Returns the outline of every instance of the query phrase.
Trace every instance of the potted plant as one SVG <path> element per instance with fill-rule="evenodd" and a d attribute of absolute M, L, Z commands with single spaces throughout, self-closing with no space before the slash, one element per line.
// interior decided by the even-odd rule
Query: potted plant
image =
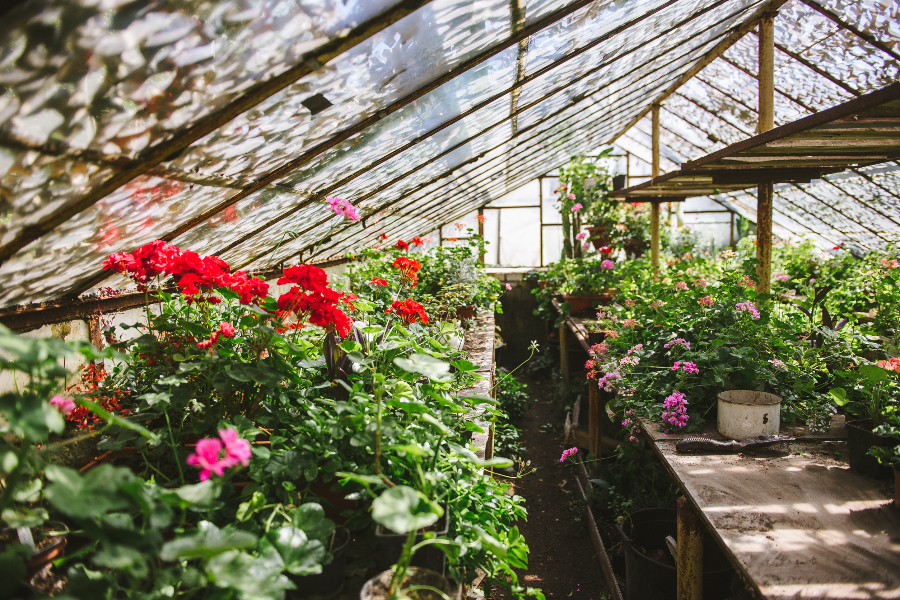
<path fill-rule="evenodd" d="M 892 415 L 887 417 L 884 423 L 875 428 L 874 433 L 884 438 L 889 438 L 895 441 L 893 446 L 881 445 L 883 446 L 873 446 L 868 450 L 868 454 L 876 458 L 880 464 L 890 467 L 893 471 L 895 485 L 894 492 L 894 504 L 896 508 L 900 508 L 900 418 L 896 415 Z"/>
<path fill-rule="evenodd" d="M 607 305 L 616 295 L 615 287 L 619 280 L 616 268 L 615 262 L 610 259 L 599 260 L 599 256 L 572 260 L 567 262 L 568 272 L 567 282 L 560 289 L 568 306 L 569 315 L 577 316 L 589 312 L 592 307 Z"/>
<path fill-rule="evenodd" d="M 573 156 L 567 165 L 559 170 L 559 186 L 555 192 L 559 194 L 559 208 L 562 219 L 564 242 L 562 260 L 582 257 L 583 251 L 592 243 L 596 249 L 610 245 L 612 227 L 617 221 L 619 205 L 609 199 L 608 194 L 611 188 L 610 176 L 605 167 L 595 161 L 608 155 L 613 151 L 610 147 L 599 154 L 595 159 L 581 155 Z M 585 236 L 580 233 L 584 223 L 591 223 L 587 230 L 588 240 L 583 242 Z"/>
<path fill-rule="evenodd" d="M 893 437 L 880 435 L 875 430 L 884 420 L 887 415 L 896 410 L 896 401 L 893 399 L 897 386 L 890 376 L 890 372 L 876 365 L 864 364 L 859 367 L 858 372 L 860 377 L 853 397 L 849 397 L 845 388 L 838 387 L 831 390 L 830 394 L 836 404 L 843 407 L 852 414 L 861 418 L 847 422 L 849 461 L 851 469 L 869 475 L 886 477 L 891 474 L 887 468 L 879 466 L 878 462 L 868 452 L 871 447 L 894 447 L 898 442 Z"/>

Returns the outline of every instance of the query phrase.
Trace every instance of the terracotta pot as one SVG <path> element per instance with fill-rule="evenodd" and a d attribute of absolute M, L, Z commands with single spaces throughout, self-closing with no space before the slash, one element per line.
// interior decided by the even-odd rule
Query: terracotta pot
<path fill-rule="evenodd" d="M 595 300 L 599 306 L 604 306 L 609 304 L 611 300 L 615 297 L 616 293 L 606 293 L 601 295 L 581 296 L 564 295 L 565 302 L 571 305 L 570 316 L 581 316 L 583 313 L 588 312 L 593 308 Z"/>
<path fill-rule="evenodd" d="M 598 250 L 602 247 L 611 245 L 611 240 L 609 236 L 606 232 L 606 226 L 595 226 L 586 228 L 589 233 L 589 239 L 594 247 L 594 248 Z"/>
<path fill-rule="evenodd" d="M 635 258 L 646 252 L 649 247 L 649 242 L 642 240 L 629 240 L 623 244 L 626 255 L 629 259 Z"/>
<path fill-rule="evenodd" d="M 465 321 L 473 318 L 474 312 L 474 306 L 475 305 L 471 304 L 466 306 L 457 308 L 456 313 L 457 319 Z"/>
<path fill-rule="evenodd" d="M 67 536 L 65 534 L 55 536 L 47 543 L 36 549 L 26 563 L 27 575 L 27 579 L 29 580 L 46 566 L 53 561 L 64 556 L 67 543 Z M 41 536 L 41 530 L 52 531 L 64 531 L 68 532 L 68 529 L 63 523 L 51 521 L 39 527 L 32 528 L 32 534 L 35 538 L 35 544 L 43 539 Z M 12 535 L 17 538 L 17 531 L 10 529 L 4 529 L 3 533 Z"/>
<path fill-rule="evenodd" d="M 550 285 L 549 281 L 545 280 L 539 280 L 538 282 L 538 286 L 540 290 L 544 290 L 545 289 Z"/>

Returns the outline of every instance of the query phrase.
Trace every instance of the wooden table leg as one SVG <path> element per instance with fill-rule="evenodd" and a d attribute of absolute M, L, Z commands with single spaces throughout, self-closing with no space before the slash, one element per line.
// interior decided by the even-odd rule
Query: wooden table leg
<path fill-rule="evenodd" d="M 564 320 L 559 327 L 559 334 L 561 373 L 564 387 L 567 389 L 569 385 L 569 356 L 567 336 L 567 324 Z"/>
<path fill-rule="evenodd" d="M 683 496 L 677 499 L 677 600 L 703 600 L 703 527 L 700 518 L 695 509 L 688 499 Z"/>

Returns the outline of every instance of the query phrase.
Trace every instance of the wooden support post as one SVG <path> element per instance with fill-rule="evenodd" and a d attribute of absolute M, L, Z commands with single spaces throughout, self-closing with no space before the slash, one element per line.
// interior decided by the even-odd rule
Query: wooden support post
<path fill-rule="evenodd" d="M 660 106 L 658 103 L 654 103 L 651 108 L 652 138 L 652 156 L 651 173 L 654 178 L 660 175 L 660 131 L 659 112 Z M 659 229 L 660 213 L 660 207 L 659 202 L 653 202 L 651 206 L 651 267 L 659 267 L 660 241 L 660 233 Z"/>
<path fill-rule="evenodd" d="M 734 220 L 735 212 L 730 212 L 730 220 L 729 243 L 729 247 L 733 248 L 735 244 Z"/>
<path fill-rule="evenodd" d="M 677 500 L 677 600 L 703 600 L 703 529 L 699 516 L 693 506 L 687 498 L 681 496 Z"/>
<path fill-rule="evenodd" d="M 773 185 L 771 181 L 758 184 L 757 211 L 757 243 L 756 254 L 760 263 L 757 268 L 759 284 L 756 290 L 760 293 L 770 293 L 771 289 L 772 261 L 772 246 Z"/>
<path fill-rule="evenodd" d="M 758 50 L 759 72 L 759 114 L 758 133 L 771 130 L 774 126 L 774 25 L 775 13 L 764 15 L 759 24 L 759 45 Z M 758 185 L 757 206 L 757 257 L 760 262 L 757 272 L 759 283 L 757 290 L 761 293 L 769 293 L 771 289 L 771 261 L 773 206 L 773 182 L 763 182 Z"/>
<path fill-rule="evenodd" d="M 600 413 L 606 408 L 601 400 L 599 387 L 597 386 L 595 381 L 589 380 L 589 453 L 599 457 L 602 453 L 602 429 Z"/>
<path fill-rule="evenodd" d="M 483 224 L 484 216 L 484 207 L 478 207 L 478 235 L 484 240 L 484 222 Z M 486 265 L 485 264 L 485 255 L 483 252 L 480 256 L 480 261 L 482 266 Z"/>
<path fill-rule="evenodd" d="M 659 267 L 660 243 L 660 203 L 655 201 L 651 203 L 651 267 Z"/>
<path fill-rule="evenodd" d="M 567 324 L 565 320 L 563 320 L 559 327 L 560 360 L 560 366 L 563 384 L 568 389 L 569 381 L 569 356 L 567 340 Z"/>

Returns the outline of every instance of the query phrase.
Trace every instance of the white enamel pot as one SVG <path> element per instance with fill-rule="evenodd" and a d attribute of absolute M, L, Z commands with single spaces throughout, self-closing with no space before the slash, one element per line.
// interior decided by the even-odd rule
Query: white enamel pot
<path fill-rule="evenodd" d="M 778 435 L 780 428 L 780 410 L 782 398 L 773 394 L 749 390 L 733 390 L 720 393 L 718 397 L 718 411 L 717 426 L 720 433 L 724 436 L 731 439 L 740 440 L 753 437 Z"/>

